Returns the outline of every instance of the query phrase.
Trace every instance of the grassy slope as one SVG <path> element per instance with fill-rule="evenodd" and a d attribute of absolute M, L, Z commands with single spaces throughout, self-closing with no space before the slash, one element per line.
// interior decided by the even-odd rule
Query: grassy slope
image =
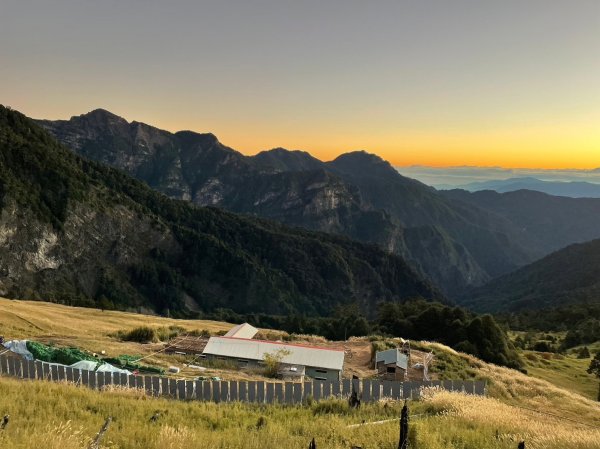
<path fill-rule="evenodd" d="M 359 411 L 350 411 L 342 404 L 334 404 L 333 409 L 340 413 L 328 414 L 326 419 L 314 418 L 318 406 L 299 408 L 260 407 L 256 405 L 188 403 L 149 398 L 132 391 L 119 391 L 102 394 L 73 386 L 39 382 L 29 383 L 0 377 L 0 416 L 11 413 L 11 424 L 4 434 L 0 433 L 0 447 L 7 449 L 37 447 L 68 449 L 85 447 L 85 439 L 94 435 L 108 414 L 116 417 L 108 437 L 107 446 L 115 448 L 194 448 L 225 447 L 235 449 L 304 448 L 314 435 L 322 448 L 348 448 L 351 442 L 369 448 L 393 448 L 397 443 L 397 422 L 349 429 L 347 424 L 388 418 L 397 414 L 399 405 L 365 407 Z M 419 448 L 459 448 L 463 449 L 514 448 L 518 439 L 525 438 L 530 448 L 600 448 L 600 431 L 538 413 L 529 409 L 556 414 L 600 428 L 600 404 L 547 382 L 458 353 L 440 344 L 421 342 L 418 346 L 424 350 L 433 350 L 439 361 L 444 361 L 448 376 L 462 374 L 488 380 L 490 398 L 478 398 L 442 392 L 421 403 L 411 404 L 414 416 L 411 424 L 416 432 L 413 437 Z M 91 350 L 112 345 L 121 352 L 123 343 L 118 343 L 106 334 L 141 324 L 161 326 L 176 323 L 190 329 L 227 330 L 228 324 L 197 321 L 182 321 L 124 313 L 72 308 L 45 303 L 0 300 L 0 334 L 17 337 L 49 338 L 61 343 L 74 343 Z M 151 424 L 148 419 L 157 410 L 169 410 L 159 423 Z M 261 415 L 267 418 L 267 428 L 257 431 L 255 424 Z M 139 352 L 144 346 L 132 344 L 131 352 Z M 494 438 L 497 430 L 500 438 Z"/>
<path fill-rule="evenodd" d="M 72 307 L 49 303 L 29 301 L 14 301 L 0 298 L 0 334 L 11 339 L 30 339 L 48 343 L 54 343 L 60 346 L 76 346 L 89 351 L 98 353 L 103 350 L 110 356 L 122 354 L 149 355 L 161 349 L 163 344 L 141 344 L 133 342 L 122 342 L 110 335 L 121 330 L 129 330 L 139 326 L 166 327 L 173 325 L 181 326 L 190 331 L 207 329 L 212 332 L 228 330 L 234 325 L 221 322 L 197 320 L 177 320 L 149 315 L 112 311 L 102 311 L 98 309 Z M 145 363 L 168 366 L 170 359 L 159 354 L 145 359 Z"/>
<path fill-rule="evenodd" d="M 90 438 L 96 433 L 106 416 L 114 416 L 114 422 L 107 435 L 105 447 L 125 449 L 144 448 L 150 449 L 201 448 L 256 449 L 305 448 L 312 437 L 316 437 L 319 448 L 346 449 L 354 444 L 367 448 L 391 449 L 397 446 L 398 422 L 349 428 L 348 424 L 381 420 L 398 416 L 400 404 L 377 404 L 364 406 L 359 411 L 350 411 L 343 401 L 330 401 L 303 407 L 289 407 L 170 401 L 147 397 L 133 390 L 110 391 L 101 393 L 65 384 L 22 381 L 0 377 L 0 414 L 10 413 L 12 419 L 6 432 L 0 432 L 0 446 L 4 449 L 23 449 L 33 447 L 64 449 L 85 448 Z M 514 371 L 489 365 L 459 354 L 453 354 L 466 360 L 491 382 L 490 397 L 482 398 L 453 393 L 439 392 L 419 403 L 411 403 L 412 416 L 411 423 L 413 447 L 432 449 L 515 449 L 517 440 L 526 439 L 529 448 L 562 449 L 566 447 L 577 449 L 600 447 L 600 405 L 539 380 L 529 378 Z M 528 409 L 559 414 L 580 424 L 546 415 Z M 150 422 L 150 418 L 157 410 L 163 413 L 157 424 Z M 266 427 L 257 430 L 256 425 L 261 416 L 266 418 Z"/>
<path fill-rule="evenodd" d="M 528 373 L 535 377 L 546 380 L 562 388 L 576 392 L 591 399 L 597 398 L 598 392 L 598 380 L 592 375 L 587 373 L 586 371 L 590 363 L 590 359 L 577 359 L 575 355 L 570 354 L 565 356 L 560 354 L 542 353 L 531 351 L 523 351 L 523 359 L 525 362 Z"/>

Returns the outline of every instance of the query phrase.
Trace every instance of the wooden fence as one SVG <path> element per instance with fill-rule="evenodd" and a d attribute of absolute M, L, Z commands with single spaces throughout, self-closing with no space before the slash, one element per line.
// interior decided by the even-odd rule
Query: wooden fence
<path fill-rule="evenodd" d="M 301 404 L 310 396 L 314 400 L 335 397 L 348 398 L 353 389 L 359 392 L 359 396 L 363 402 L 371 402 L 386 398 L 397 400 L 406 399 L 418 399 L 422 387 L 436 386 L 451 391 L 459 391 L 477 395 L 486 395 L 486 381 L 471 381 L 453 380 L 424 382 L 420 381 L 405 382 L 368 380 L 318 381 L 298 383 L 287 382 L 281 383 L 258 381 L 202 381 L 180 380 L 164 377 L 97 372 L 70 368 L 38 361 L 27 361 L 14 357 L 0 356 L 0 374 L 31 380 L 47 380 L 73 383 L 100 390 L 111 385 L 145 390 L 149 395 L 167 397 L 172 399 L 223 402 L 234 401 L 268 403 Z"/>

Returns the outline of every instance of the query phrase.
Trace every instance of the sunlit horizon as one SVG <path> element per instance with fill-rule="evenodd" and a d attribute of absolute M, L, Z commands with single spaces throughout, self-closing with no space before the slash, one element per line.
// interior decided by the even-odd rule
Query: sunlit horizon
<path fill-rule="evenodd" d="M 188 130 L 214 133 L 225 144 L 247 155 L 278 147 L 307 151 L 323 161 L 357 149 L 377 154 L 396 166 L 422 165 L 444 167 L 467 165 L 484 166 L 593 169 L 600 166 L 600 2 L 583 0 L 575 6 L 569 1 L 442 2 L 382 1 L 376 9 L 366 2 L 280 2 L 269 0 L 257 5 L 246 2 L 171 2 L 37 2 L 35 9 L 27 2 L 7 0 L 0 21 L 0 61 L 0 102 L 35 118 L 66 119 L 98 108 L 169 131 Z"/>

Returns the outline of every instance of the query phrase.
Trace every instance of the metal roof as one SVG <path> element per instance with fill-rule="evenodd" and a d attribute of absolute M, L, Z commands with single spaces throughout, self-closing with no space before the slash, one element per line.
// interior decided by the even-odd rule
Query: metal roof
<path fill-rule="evenodd" d="M 224 336 L 238 338 L 251 339 L 255 336 L 258 331 L 259 330 L 247 323 L 243 323 L 234 327 L 227 332 Z"/>
<path fill-rule="evenodd" d="M 282 358 L 282 363 L 293 365 L 299 365 L 336 370 L 342 371 L 344 360 L 344 351 L 296 344 L 288 344 L 259 340 L 246 339 L 227 337 L 211 337 L 203 352 L 203 354 L 261 361 L 265 354 L 271 354 L 279 350 L 286 350 L 290 353 Z"/>
<path fill-rule="evenodd" d="M 408 356 L 400 351 L 398 348 L 393 348 L 388 350 L 377 352 L 376 355 L 375 363 L 383 362 L 384 365 L 395 363 L 399 367 L 405 370 L 408 368 Z"/>

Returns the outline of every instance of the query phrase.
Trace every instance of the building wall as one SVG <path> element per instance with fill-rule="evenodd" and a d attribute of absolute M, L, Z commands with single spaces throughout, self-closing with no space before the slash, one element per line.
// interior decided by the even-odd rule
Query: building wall
<path fill-rule="evenodd" d="M 316 379 L 331 381 L 341 380 L 341 371 L 337 370 L 326 369 L 311 367 L 306 367 L 306 376 Z"/>
<path fill-rule="evenodd" d="M 318 378 L 322 380 L 332 381 L 341 380 L 341 371 L 314 367 L 305 367 L 305 375 L 316 380 Z M 242 368 L 248 367 L 249 368 L 257 368 L 264 366 L 261 361 L 252 360 L 248 359 L 247 363 L 239 359 L 221 356 L 216 356 L 207 354 L 205 358 L 212 360 L 224 360 L 230 362 L 235 362 Z"/>
<path fill-rule="evenodd" d="M 395 363 L 386 365 L 382 362 L 378 362 L 377 367 L 378 373 L 380 378 L 384 380 L 397 381 L 405 381 L 405 370 L 399 367 L 397 367 Z M 393 373 L 388 372 L 388 368 L 395 368 Z"/>

